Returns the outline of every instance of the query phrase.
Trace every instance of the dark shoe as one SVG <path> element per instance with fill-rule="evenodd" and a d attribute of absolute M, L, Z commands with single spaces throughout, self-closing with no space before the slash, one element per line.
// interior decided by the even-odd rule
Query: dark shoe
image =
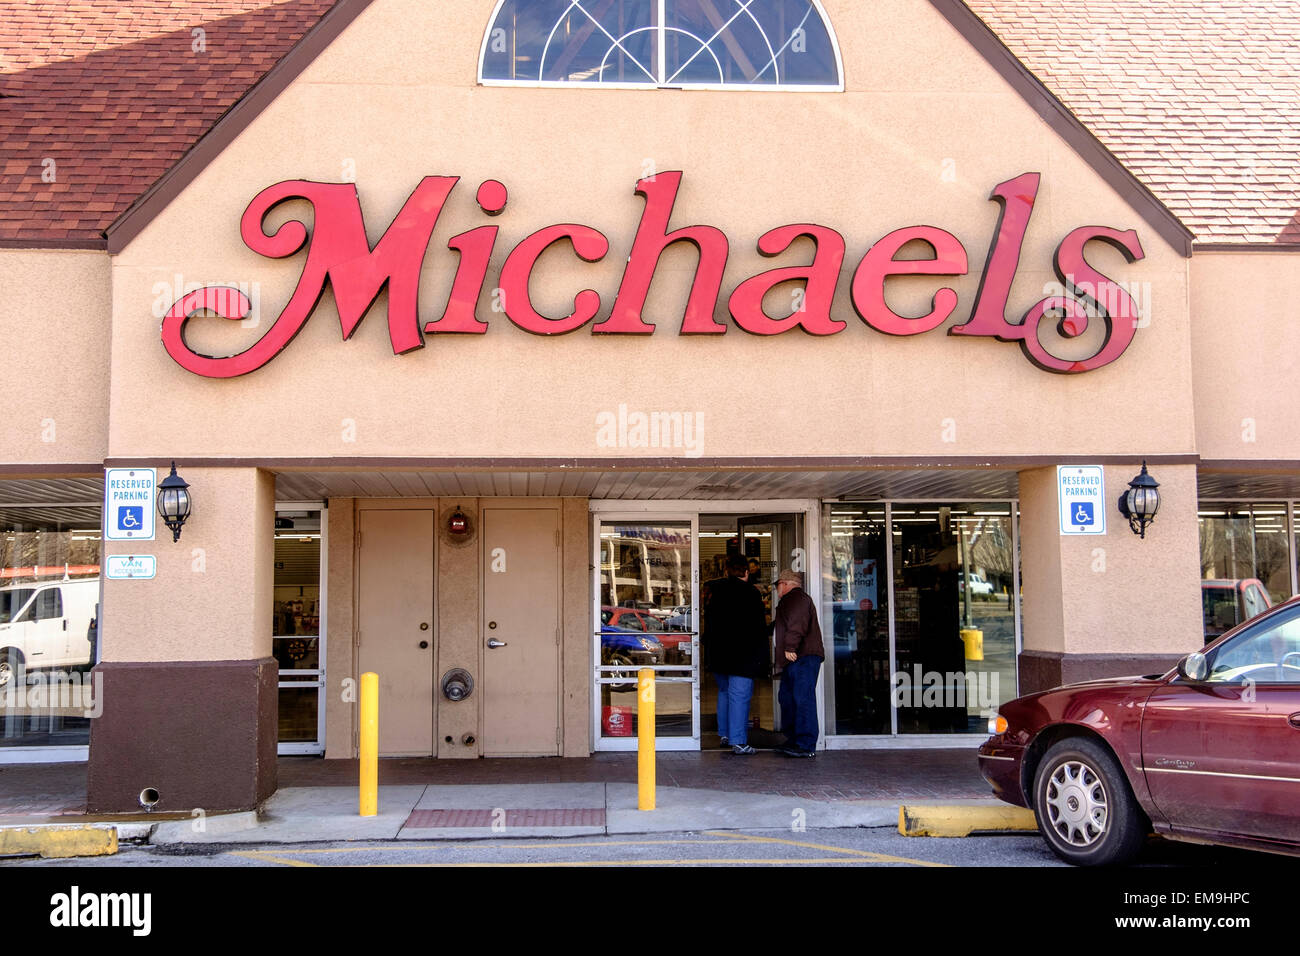
<path fill-rule="evenodd" d="M 720 747 L 724 749 L 729 748 L 731 745 L 727 737 L 720 737 Z"/>
<path fill-rule="evenodd" d="M 755 754 L 757 752 L 755 748 L 747 744 L 745 745 L 737 745 L 732 747 L 732 754 L 746 756 Z"/>
<path fill-rule="evenodd" d="M 812 758 L 816 756 L 815 751 L 805 750 L 795 747 L 783 747 L 778 751 L 789 757 L 806 758 Z"/>

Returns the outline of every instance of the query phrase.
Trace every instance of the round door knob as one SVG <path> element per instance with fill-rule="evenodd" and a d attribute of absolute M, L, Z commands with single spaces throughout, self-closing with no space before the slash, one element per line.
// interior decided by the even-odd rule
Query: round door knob
<path fill-rule="evenodd" d="M 427 649 L 429 646 L 429 642 L 427 640 L 419 642 L 420 649 Z"/>

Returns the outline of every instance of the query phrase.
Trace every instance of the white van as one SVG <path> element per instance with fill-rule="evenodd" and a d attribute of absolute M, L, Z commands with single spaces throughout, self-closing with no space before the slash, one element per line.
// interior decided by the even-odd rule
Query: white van
<path fill-rule="evenodd" d="M 16 585 L 0 588 L 0 687 L 6 687 L 16 672 L 35 669 L 88 667 L 93 664 L 95 631 L 98 617 L 99 578 L 90 578 Z"/>

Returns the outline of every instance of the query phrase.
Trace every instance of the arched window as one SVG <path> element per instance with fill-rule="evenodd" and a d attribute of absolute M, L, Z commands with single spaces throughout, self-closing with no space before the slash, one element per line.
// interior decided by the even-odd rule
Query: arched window
<path fill-rule="evenodd" d="M 500 0 L 482 44 L 479 81 L 488 85 L 564 86 L 578 83 L 625 87 L 842 90 L 842 69 L 836 40 L 818 0 Z"/>

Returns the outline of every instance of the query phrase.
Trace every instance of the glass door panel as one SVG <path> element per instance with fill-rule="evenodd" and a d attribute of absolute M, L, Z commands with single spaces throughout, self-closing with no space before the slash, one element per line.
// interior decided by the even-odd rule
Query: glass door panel
<path fill-rule="evenodd" d="M 726 577 L 728 556 L 739 554 L 745 558 L 748 566 L 748 581 L 756 587 L 763 599 L 766 621 L 771 624 L 776 598 L 773 583 L 782 570 L 790 568 L 806 572 L 802 514 L 701 514 L 699 548 L 701 567 L 702 593 L 710 581 Z M 780 745 L 785 739 L 776 733 L 779 721 L 775 680 L 756 681 L 750 705 L 749 744 L 761 749 Z M 703 746 L 716 746 L 719 742 L 717 727 L 717 683 L 712 673 L 704 672 L 701 676 L 701 725 Z"/>
<path fill-rule="evenodd" d="M 279 510 L 276 516 L 272 648 L 279 670 L 279 740 L 281 744 L 312 746 L 319 744 L 319 695 L 323 672 L 320 643 L 321 514 L 319 510 Z"/>
<path fill-rule="evenodd" d="M 697 641 L 693 586 L 693 537 L 691 520 L 633 522 L 605 521 L 599 525 L 599 630 L 595 634 L 601 741 L 637 737 L 637 669 L 648 666 L 656 671 L 656 737 L 692 740 L 696 737 Z"/>
<path fill-rule="evenodd" d="M 829 555 L 829 566 L 824 588 L 825 616 L 832 633 L 825 635 L 834 666 L 834 723 L 836 733 L 860 735 L 892 733 L 889 637 L 889 590 L 886 572 L 889 534 L 883 504 L 837 504 L 827 507 L 823 539 Z"/>

